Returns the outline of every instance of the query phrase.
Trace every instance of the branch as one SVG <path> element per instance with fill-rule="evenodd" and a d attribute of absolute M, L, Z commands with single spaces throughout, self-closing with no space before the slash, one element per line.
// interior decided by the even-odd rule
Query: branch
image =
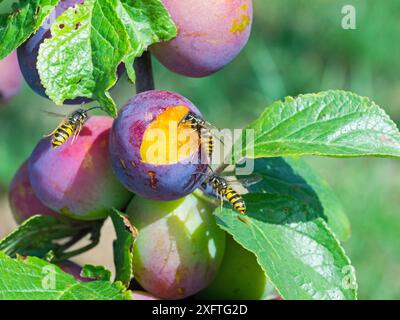
<path fill-rule="evenodd" d="M 137 94 L 147 91 L 156 89 L 155 87 L 152 68 L 152 64 L 151 55 L 149 51 L 145 51 L 141 57 L 136 59 L 134 64 L 134 68 L 136 73 L 136 90 Z"/>

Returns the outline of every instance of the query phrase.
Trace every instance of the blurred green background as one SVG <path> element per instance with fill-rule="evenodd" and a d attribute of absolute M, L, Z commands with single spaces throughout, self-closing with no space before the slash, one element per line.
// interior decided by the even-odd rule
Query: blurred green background
<path fill-rule="evenodd" d="M 256 118 L 269 103 L 285 96 L 331 89 L 345 89 L 370 97 L 386 110 L 396 122 L 400 121 L 400 0 L 377 1 L 373 0 L 354 1 L 322 0 L 254 0 L 255 20 L 252 36 L 247 47 L 235 61 L 217 74 L 203 79 L 190 79 L 173 74 L 154 61 L 155 76 L 157 88 L 177 91 L 191 99 L 211 122 L 220 127 L 240 128 Z M 333 159 L 309 157 L 308 161 L 332 186 L 341 200 L 351 220 L 353 236 L 344 246 L 356 269 L 359 283 L 359 298 L 364 299 L 400 299 L 400 161 L 389 159 Z M 32 92 L 25 84 L 21 94 L 9 103 L 0 107 L 0 185 L 2 194 L 6 195 L 7 185 L 20 164 L 27 158 L 40 137 L 52 130 L 59 120 L 46 116 L 41 110 L 71 112 L 72 107 L 59 108 Z M 341 26 L 343 16 L 342 7 L 350 4 L 356 8 L 357 18 L 356 30 L 344 30 Z M 113 95 L 121 106 L 134 93 L 134 89 L 123 77 L 113 91 Z"/>

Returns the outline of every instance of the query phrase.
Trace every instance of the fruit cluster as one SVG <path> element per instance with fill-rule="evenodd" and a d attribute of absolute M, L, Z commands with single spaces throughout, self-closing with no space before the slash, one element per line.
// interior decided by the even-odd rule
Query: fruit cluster
<path fill-rule="evenodd" d="M 85 122 L 76 139 L 69 139 L 59 147 L 53 149 L 50 137 L 45 137 L 39 142 L 29 158 L 18 171 L 11 185 L 9 197 L 15 219 L 20 222 L 35 214 L 40 214 L 86 221 L 106 218 L 111 208 L 124 211 L 139 232 L 133 251 L 133 266 L 135 279 L 146 292 L 134 292 L 133 297 L 137 299 L 180 299 L 199 294 L 199 297 L 226 298 L 261 298 L 265 295 L 266 279 L 255 258 L 230 238 L 218 227 L 212 214 L 213 206 L 193 193 L 205 179 L 209 164 L 192 160 L 201 157 L 202 148 L 197 139 L 198 134 L 178 124 L 188 112 L 201 118 L 201 113 L 191 101 L 174 92 L 153 90 L 136 95 L 121 109 L 116 119 L 106 116 L 92 116 Z M 178 35 L 173 41 L 154 45 L 151 50 L 161 63 L 174 72 L 193 77 L 202 77 L 214 73 L 232 61 L 245 45 L 249 37 L 252 19 L 252 0 L 217 1 L 213 0 L 163 0 L 179 30 Z M 37 53 L 40 45 L 49 35 L 49 27 L 42 26 L 34 36 L 18 49 L 18 59 L 25 79 L 34 91 L 45 97 L 44 90 L 40 83 L 36 68 Z M 56 16 L 82 0 L 62 0 L 55 10 Z M 154 149 L 154 139 L 161 136 L 171 143 L 162 144 Z M 76 275 L 76 266 L 67 264 L 66 270 Z M 185 143 L 170 137 L 182 135 L 186 137 Z M 79 98 L 66 103 L 76 103 L 86 100 Z M 68 134 L 60 130 L 57 134 Z"/>

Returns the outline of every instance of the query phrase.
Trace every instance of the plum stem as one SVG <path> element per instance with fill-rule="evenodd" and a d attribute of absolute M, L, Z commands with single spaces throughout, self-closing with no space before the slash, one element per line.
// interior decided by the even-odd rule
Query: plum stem
<path fill-rule="evenodd" d="M 142 56 L 136 59 L 134 63 L 134 67 L 136 74 L 136 93 L 139 94 L 139 93 L 155 89 L 154 79 L 153 75 L 151 55 L 149 51 L 145 51 Z"/>

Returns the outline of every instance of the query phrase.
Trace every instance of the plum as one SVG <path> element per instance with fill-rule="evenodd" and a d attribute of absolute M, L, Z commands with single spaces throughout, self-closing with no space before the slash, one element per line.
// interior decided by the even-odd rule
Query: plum
<path fill-rule="evenodd" d="M 199 293 L 197 297 L 208 299 L 252 300 L 260 300 L 265 299 L 269 292 L 267 277 L 258 263 L 254 254 L 245 249 L 230 236 L 226 240 L 226 246 L 224 255 L 221 266 L 215 279 L 208 288 Z"/>
<path fill-rule="evenodd" d="M 82 4 L 85 0 L 61 0 L 51 13 L 48 18 L 33 36 L 18 48 L 18 58 L 22 73 L 26 81 L 32 89 L 38 94 L 48 99 L 43 86 L 41 83 L 38 71 L 36 66 L 40 46 L 44 41 L 45 39 L 49 39 L 51 36 L 50 28 L 55 19 L 62 14 L 65 10 L 78 4 Z M 85 97 L 79 97 L 72 100 L 65 100 L 63 104 L 80 104 L 89 102 L 93 100 Z M 122 63 L 116 71 L 119 78 L 125 70 L 124 66 Z"/>
<path fill-rule="evenodd" d="M 132 300 L 158 300 L 160 299 L 146 292 L 142 291 L 132 291 Z"/>
<path fill-rule="evenodd" d="M 75 142 L 70 139 L 57 149 L 52 149 L 50 138 L 45 138 L 40 141 L 34 150 L 29 161 L 30 180 L 35 194 L 48 207 L 68 217 L 79 220 L 94 220 L 106 217 L 109 209 L 113 207 L 120 210 L 125 208 L 132 196 L 118 181 L 113 174 L 108 151 L 109 137 L 113 119 L 107 116 L 94 116 L 89 118 Z"/>
<path fill-rule="evenodd" d="M 89 282 L 93 280 L 87 278 L 83 278 L 81 275 L 82 267 L 79 265 L 69 260 L 65 260 L 65 261 L 58 262 L 56 265 L 62 270 L 67 273 L 71 275 L 77 280 L 81 282 Z"/>
<path fill-rule="evenodd" d="M 16 52 L 13 52 L 4 59 L 0 61 L 0 102 L 5 102 L 9 100 L 16 95 L 17 95 L 21 87 L 21 81 L 22 79 L 20 69 L 18 63 L 17 56 Z"/>
<path fill-rule="evenodd" d="M 176 38 L 168 42 L 159 43 L 152 46 L 151 50 L 161 63 L 169 69 L 183 75 L 193 77 L 203 77 L 211 74 L 219 70 L 229 63 L 238 55 L 249 39 L 251 29 L 253 12 L 251 0 L 201 0 L 162 0 L 178 28 L 178 34 Z"/>
<path fill-rule="evenodd" d="M 140 232 L 134 245 L 133 254 L 133 266 L 135 279 L 145 290 L 158 297 L 165 299 L 181 299 L 195 294 L 209 285 L 214 278 L 222 260 L 225 244 L 225 232 L 218 227 L 212 214 L 212 208 L 202 200 L 192 194 L 178 200 L 166 202 L 149 200 L 136 196 L 129 205 L 127 211 L 130 220 Z"/>
<path fill-rule="evenodd" d="M 168 201 L 179 199 L 194 191 L 206 177 L 204 173 L 208 170 L 207 159 L 202 162 L 202 149 L 199 145 L 199 137 L 196 131 L 178 123 L 190 111 L 200 116 L 198 109 L 188 100 L 177 93 L 155 90 L 141 93 L 130 100 L 121 110 L 113 125 L 110 141 L 110 153 L 114 172 L 122 184 L 129 190 L 143 197 L 155 200 Z"/>
<path fill-rule="evenodd" d="M 46 215 L 56 217 L 60 214 L 52 210 L 47 207 L 38 199 L 34 193 L 30 182 L 29 175 L 28 161 L 25 161 L 19 169 L 13 179 L 10 186 L 9 191 L 9 202 L 13 216 L 17 223 L 20 223 L 27 219 L 36 214 Z"/>

